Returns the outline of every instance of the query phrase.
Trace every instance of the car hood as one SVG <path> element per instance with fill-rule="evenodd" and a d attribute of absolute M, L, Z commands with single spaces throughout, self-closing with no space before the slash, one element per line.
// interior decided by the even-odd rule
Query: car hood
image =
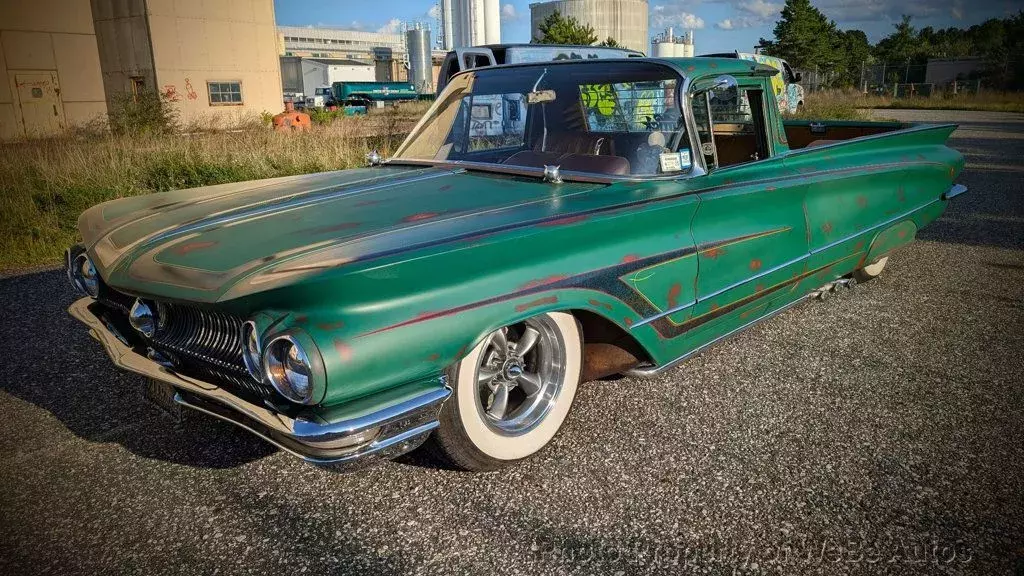
<path fill-rule="evenodd" d="M 485 234 L 534 220 L 557 218 L 566 211 L 564 199 L 605 185 L 580 183 L 548 184 L 536 179 L 453 169 L 387 166 L 221 185 L 114 200 L 91 208 L 82 215 L 78 227 L 104 281 L 115 288 L 133 293 L 191 301 L 217 302 L 273 288 L 340 266 Z"/>

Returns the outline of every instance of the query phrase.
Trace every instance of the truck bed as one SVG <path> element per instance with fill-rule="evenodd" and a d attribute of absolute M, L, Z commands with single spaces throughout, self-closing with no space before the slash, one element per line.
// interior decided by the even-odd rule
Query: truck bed
<path fill-rule="evenodd" d="M 787 120 L 783 122 L 790 150 L 826 144 L 894 131 L 909 127 L 910 124 L 898 122 L 841 121 Z"/>

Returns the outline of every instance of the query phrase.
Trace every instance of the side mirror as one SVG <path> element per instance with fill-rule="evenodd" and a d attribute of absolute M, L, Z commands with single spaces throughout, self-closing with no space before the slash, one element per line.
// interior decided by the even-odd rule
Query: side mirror
<path fill-rule="evenodd" d="M 802 79 L 802 74 L 799 72 L 795 72 L 793 76 L 793 82 L 795 83 L 799 83 Z"/>
<path fill-rule="evenodd" d="M 736 88 L 738 84 L 737 80 L 732 75 L 722 75 L 717 77 L 712 84 L 694 92 L 695 95 L 706 92 L 722 89 Z"/>

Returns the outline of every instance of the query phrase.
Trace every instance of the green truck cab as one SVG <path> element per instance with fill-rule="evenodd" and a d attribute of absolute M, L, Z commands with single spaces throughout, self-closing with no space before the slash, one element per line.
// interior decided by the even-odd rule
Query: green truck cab
<path fill-rule="evenodd" d="M 474 470 L 492 469 L 531 456 L 551 442 L 565 420 L 580 384 L 612 374 L 647 376 L 670 368 L 696 352 L 827 287 L 877 277 L 893 251 L 908 243 L 965 188 L 955 183 L 964 157 L 944 144 L 955 126 L 782 121 L 771 86 L 775 68 L 737 59 L 633 59 L 496 66 L 458 73 L 389 161 L 368 168 L 216 186 L 116 200 L 89 209 L 78 221 L 83 240 L 66 254 L 69 279 L 84 295 L 69 311 L 88 326 L 117 365 L 150 378 L 166 400 L 227 420 L 308 461 L 340 468 L 407 452 L 428 440 L 455 465 Z"/>

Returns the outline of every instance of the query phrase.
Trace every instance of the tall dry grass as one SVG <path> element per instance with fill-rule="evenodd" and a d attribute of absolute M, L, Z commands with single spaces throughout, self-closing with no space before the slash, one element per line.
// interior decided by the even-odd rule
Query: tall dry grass
<path fill-rule="evenodd" d="M 805 100 L 806 109 L 799 113 L 802 118 L 814 118 L 813 114 L 834 113 L 847 114 L 858 109 L 916 109 L 969 110 L 1011 112 L 1024 112 L 1024 92 L 1014 92 L 982 91 L 980 93 L 938 94 L 928 97 L 895 98 L 890 95 L 869 95 L 856 91 L 831 90 L 808 94 Z"/>
<path fill-rule="evenodd" d="M 318 126 L 307 132 L 286 134 L 258 127 L 232 132 L 167 135 L 151 133 L 131 135 L 96 134 L 74 135 L 58 138 L 0 143 L 0 270 L 60 262 L 64 248 L 77 241 L 77 218 L 80 213 L 91 206 L 110 199 L 169 190 L 265 178 L 351 168 L 363 165 L 368 151 L 375 148 L 388 156 L 422 111 L 421 107 L 376 111 L 369 116 L 341 118 L 329 126 Z"/>

